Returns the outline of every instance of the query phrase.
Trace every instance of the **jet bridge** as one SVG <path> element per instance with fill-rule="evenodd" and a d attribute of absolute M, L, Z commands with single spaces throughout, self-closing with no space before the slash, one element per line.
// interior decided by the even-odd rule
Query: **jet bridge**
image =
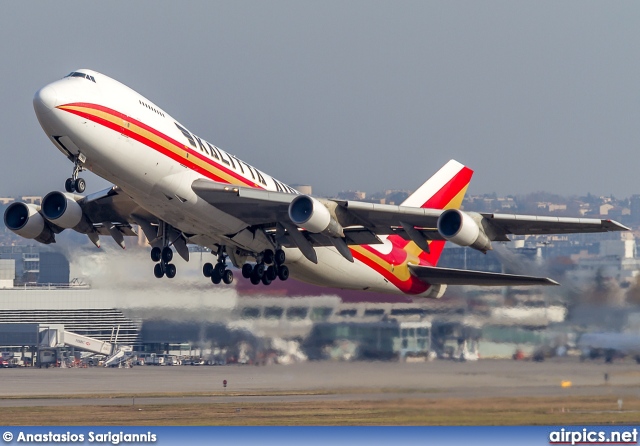
<path fill-rule="evenodd" d="M 57 355 L 50 354 L 52 349 L 56 350 L 63 347 L 70 347 L 94 355 L 94 354 L 106 356 L 104 363 L 105 367 L 118 364 L 129 358 L 133 347 L 116 344 L 117 338 L 117 331 L 115 334 L 114 342 L 108 342 L 64 330 L 64 325 L 55 324 L 57 325 L 40 326 L 39 331 L 39 350 L 49 351 L 49 354 L 39 354 L 39 360 L 42 365 L 48 365 L 56 361 Z M 112 332 L 112 338 L 114 338 L 114 332 Z"/>

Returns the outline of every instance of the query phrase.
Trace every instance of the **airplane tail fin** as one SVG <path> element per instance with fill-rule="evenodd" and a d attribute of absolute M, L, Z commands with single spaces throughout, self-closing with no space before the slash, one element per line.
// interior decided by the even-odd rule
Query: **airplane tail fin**
<path fill-rule="evenodd" d="M 439 209 L 459 209 L 473 174 L 472 170 L 460 163 L 454 160 L 450 160 L 439 170 L 403 202 L 402 206 Z"/>
<path fill-rule="evenodd" d="M 473 174 L 473 170 L 454 160 L 450 160 L 402 203 L 402 206 L 439 209 L 456 209 L 460 207 Z M 404 249 L 418 255 L 422 259 L 434 266 L 437 264 L 445 244 L 445 240 L 434 240 L 429 242 L 429 253 L 420 250 L 413 242 L 407 244 Z"/>

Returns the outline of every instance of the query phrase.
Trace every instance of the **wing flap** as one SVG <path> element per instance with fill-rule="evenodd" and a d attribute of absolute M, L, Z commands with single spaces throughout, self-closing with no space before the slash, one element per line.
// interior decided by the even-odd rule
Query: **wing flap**
<path fill-rule="evenodd" d="M 129 236 L 134 237 L 138 235 L 129 224 L 115 223 L 117 224 L 105 224 L 99 223 L 93 225 L 95 232 L 100 235 L 108 236 L 112 235 L 109 228 L 115 228 L 125 236 Z"/>
<path fill-rule="evenodd" d="M 345 238 L 344 240 L 347 245 L 371 245 L 380 244 L 383 242 L 373 233 L 365 228 L 352 227 L 354 228 L 347 228 L 344 230 Z M 302 230 L 298 230 L 314 247 L 323 246 L 334 246 L 329 237 L 322 234 L 317 234 Z M 293 232 L 294 225 L 286 228 L 287 232 L 278 237 L 278 241 L 285 247 L 297 247 L 290 234 L 290 228 Z"/>
<path fill-rule="evenodd" d="M 452 285 L 502 286 L 552 285 L 559 285 L 559 283 L 549 278 L 532 276 L 508 274 L 447 268 L 413 265 L 409 265 L 411 273 L 423 280 L 433 285 L 443 284 Z"/>
<path fill-rule="evenodd" d="M 395 227 L 400 226 L 400 221 L 410 224 L 417 227 L 428 228 L 435 228 L 439 217 L 442 212 L 440 209 L 422 208 L 352 201 L 337 201 L 338 205 L 347 210 L 350 215 L 366 227 L 375 228 L 376 233 L 381 234 L 390 234 L 394 231 Z"/>
<path fill-rule="evenodd" d="M 93 227 L 87 232 L 87 236 L 96 246 L 100 247 L 99 236 L 111 236 L 120 246 L 124 247 L 123 236 L 137 236 L 131 225 L 141 220 L 155 221 L 157 218 L 141 207 L 130 197 L 122 192 L 118 185 L 84 197 L 78 202 L 84 214 Z"/>
<path fill-rule="evenodd" d="M 139 215 L 155 220 L 155 217 L 147 211 L 143 209 L 128 196 L 121 191 L 119 187 L 115 186 L 87 196 L 78 202 L 87 218 L 93 223 L 111 222 L 114 223 L 136 223 L 132 215 Z"/>

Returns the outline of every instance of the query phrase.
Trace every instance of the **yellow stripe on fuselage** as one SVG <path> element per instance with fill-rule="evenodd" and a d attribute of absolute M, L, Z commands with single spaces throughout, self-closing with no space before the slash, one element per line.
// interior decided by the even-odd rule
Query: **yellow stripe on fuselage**
<path fill-rule="evenodd" d="M 189 156 L 188 146 L 178 146 L 170 142 L 158 135 L 129 121 L 123 119 L 110 113 L 89 107 L 77 106 L 60 106 L 59 109 L 69 110 L 73 110 L 94 116 L 108 122 L 126 129 L 131 132 L 162 147 L 166 150 L 171 152 L 183 160 L 187 160 L 201 169 L 217 177 L 230 184 L 243 185 L 247 185 L 234 176 L 229 174 L 215 165 L 208 162 L 193 154 Z"/>
<path fill-rule="evenodd" d="M 407 263 L 406 259 L 402 264 L 397 265 L 393 265 L 383 259 L 379 256 L 372 252 L 357 245 L 352 245 L 350 249 L 360 254 L 381 267 L 385 270 L 393 274 L 397 279 L 401 281 L 407 281 L 410 277 L 410 273 L 407 267 Z"/>

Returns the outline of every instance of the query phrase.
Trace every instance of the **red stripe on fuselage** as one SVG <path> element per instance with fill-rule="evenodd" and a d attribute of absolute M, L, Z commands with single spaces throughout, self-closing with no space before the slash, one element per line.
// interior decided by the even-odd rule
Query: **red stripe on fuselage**
<path fill-rule="evenodd" d="M 218 163 L 155 129 L 135 119 L 109 108 L 97 104 L 85 103 L 71 103 L 58 107 L 82 107 L 97 110 L 106 113 L 142 128 L 159 137 L 180 150 L 185 150 L 190 156 L 194 156 L 211 166 L 219 170 L 236 179 L 244 185 L 255 188 L 262 187 Z M 229 183 L 229 181 L 220 177 L 209 171 L 204 169 L 190 161 L 189 159 L 172 152 L 164 147 L 122 126 L 89 113 L 76 110 L 62 109 L 68 112 L 85 118 L 132 138 L 141 143 L 167 156 L 175 161 L 188 166 L 191 169 L 217 182 Z"/>
<path fill-rule="evenodd" d="M 369 258 L 354 250 L 350 250 L 354 258 L 372 269 L 383 276 L 387 280 L 405 294 L 420 294 L 426 291 L 430 286 L 429 284 L 425 283 L 413 276 L 409 276 L 408 280 L 404 281 L 401 280 L 391 272 Z M 362 247 L 376 256 L 385 259 L 387 257 L 378 252 L 373 250 L 367 245 Z M 397 250 L 395 247 L 392 252 Z"/>

